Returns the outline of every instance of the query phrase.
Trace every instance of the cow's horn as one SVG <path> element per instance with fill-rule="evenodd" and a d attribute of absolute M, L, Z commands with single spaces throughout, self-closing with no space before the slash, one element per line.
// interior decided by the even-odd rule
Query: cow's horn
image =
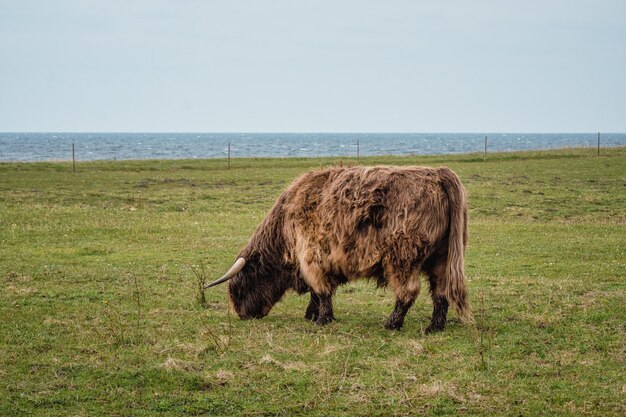
<path fill-rule="evenodd" d="M 241 257 L 236 260 L 236 261 L 230 269 L 226 273 L 226 274 L 221 277 L 213 282 L 204 286 L 204 290 L 211 287 L 222 283 L 230 279 L 240 271 L 244 266 L 246 262 L 245 258 Z"/>

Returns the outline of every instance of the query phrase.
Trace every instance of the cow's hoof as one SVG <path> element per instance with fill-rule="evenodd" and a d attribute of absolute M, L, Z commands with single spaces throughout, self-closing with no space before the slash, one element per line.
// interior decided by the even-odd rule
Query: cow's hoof
<path fill-rule="evenodd" d="M 311 321 L 316 321 L 318 318 L 318 314 L 316 313 L 311 313 L 307 312 L 304 317 L 305 317 L 306 320 Z"/>
<path fill-rule="evenodd" d="M 330 316 L 331 317 L 319 317 L 315 320 L 315 324 L 321 326 L 325 325 L 333 321 L 334 321 L 334 317 Z"/>
<path fill-rule="evenodd" d="M 403 327 L 403 323 L 396 322 L 392 322 L 388 321 L 385 325 L 385 329 L 390 330 L 399 330 Z"/>
<path fill-rule="evenodd" d="M 434 325 L 431 323 L 425 330 L 425 334 L 429 334 L 437 332 L 443 331 L 445 327 L 445 325 Z"/>

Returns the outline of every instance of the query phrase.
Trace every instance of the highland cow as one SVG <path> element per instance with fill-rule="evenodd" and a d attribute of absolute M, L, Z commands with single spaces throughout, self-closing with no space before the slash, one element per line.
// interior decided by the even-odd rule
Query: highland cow
<path fill-rule="evenodd" d="M 468 301 L 464 271 L 464 255 L 467 242 L 467 202 L 466 193 L 457 175 L 447 168 L 403 167 L 339 167 L 312 171 L 295 180 L 280 196 L 249 242 L 239 253 L 235 263 L 226 274 L 206 287 L 229 281 L 230 304 L 242 319 L 264 317 L 290 288 L 299 294 L 310 292 L 310 300 L 304 317 L 322 326 L 334 320 L 332 296 L 339 285 L 364 277 L 375 278 L 379 286 L 391 286 L 396 296 L 395 307 L 384 326 L 388 329 L 401 329 L 406 314 L 420 292 L 420 275 L 426 275 L 433 303 L 433 315 L 426 332 L 441 331 L 445 326 L 449 302 L 454 307 L 463 322 L 472 322 L 472 317 Z"/>

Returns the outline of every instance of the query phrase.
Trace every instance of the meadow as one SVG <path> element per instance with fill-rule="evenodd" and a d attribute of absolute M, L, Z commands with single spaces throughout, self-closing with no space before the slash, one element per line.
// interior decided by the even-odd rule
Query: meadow
<path fill-rule="evenodd" d="M 188 160 L 79 162 L 75 174 L 68 162 L 0 163 L 0 416 L 116 416 L 195 415 L 238 416 L 404 416 L 417 415 L 554 416 L 608 416 L 626 413 L 626 148 L 610 148 L 597 157 L 594 150 L 576 149 L 515 153 L 460 155 L 384 157 L 353 159 L 235 159 L 227 170 L 225 160 Z M 321 328 L 303 319 L 308 297 L 289 294 L 262 320 L 240 321 L 229 309 L 225 285 L 201 292 L 199 282 L 213 280 L 225 272 L 282 190 L 303 171 L 341 163 L 448 166 L 461 176 L 470 196 L 469 245 L 465 263 L 476 326 L 461 325 L 451 310 L 446 331 L 424 336 L 433 306 L 425 289 L 409 312 L 402 331 L 387 331 L 382 327 L 395 302 L 391 292 L 366 280 L 340 287 L 335 298 L 335 322 Z"/>

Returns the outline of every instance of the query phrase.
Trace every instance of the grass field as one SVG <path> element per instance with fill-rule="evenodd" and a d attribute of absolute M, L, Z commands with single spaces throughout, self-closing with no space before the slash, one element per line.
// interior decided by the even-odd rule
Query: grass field
<path fill-rule="evenodd" d="M 364 280 L 341 288 L 335 298 L 336 322 L 321 328 L 303 319 L 308 298 L 289 294 L 263 320 L 241 321 L 229 312 L 225 285 L 206 291 L 206 301 L 201 304 L 197 274 L 210 281 L 225 272 L 275 199 L 291 180 L 309 169 L 339 163 L 339 159 L 236 159 L 228 171 L 224 160 L 118 161 L 79 163 L 74 174 L 69 163 L 0 163 L 0 415 L 127 416 L 179 415 L 334 416 L 416 415 L 605 416 L 626 414 L 626 148 L 612 148 L 596 158 L 594 150 L 576 149 L 540 152 L 491 154 L 485 163 L 480 155 L 362 158 L 360 164 L 447 165 L 458 173 L 470 194 L 470 238 L 466 266 L 476 326 L 461 326 L 452 311 L 445 332 L 424 336 L 431 312 L 431 300 L 425 290 L 409 313 L 403 331 L 389 332 L 382 327 L 395 302 L 391 292 Z"/>

